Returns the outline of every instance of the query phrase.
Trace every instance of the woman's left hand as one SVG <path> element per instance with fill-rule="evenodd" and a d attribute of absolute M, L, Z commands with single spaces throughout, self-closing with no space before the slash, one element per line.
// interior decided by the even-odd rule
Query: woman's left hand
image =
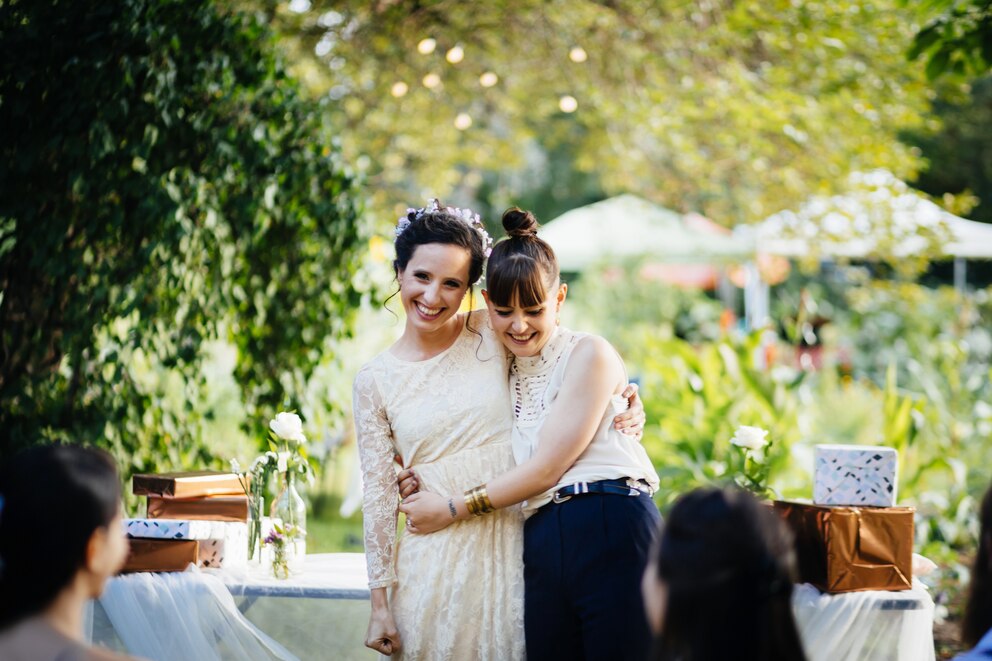
<path fill-rule="evenodd" d="M 418 534 L 426 534 L 440 530 L 451 524 L 455 519 L 451 516 L 448 504 L 448 498 L 435 493 L 427 492 L 418 492 L 404 499 L 401 503 L 399 509 L 406 515 L 408 529 L 412 532 Z"/>
<path fill-rule="evenodd" d="M 622 394 L 623 397 L 628 399 L 628 409 L 614 417 L 614 424 L 615 428 L 625 434 L 639 438 L 643 435 L 644 427 L 646 420 L 646 416 L 642 401 L 638 395 L 638 388 L 637 384 L 628 384 Z"/>

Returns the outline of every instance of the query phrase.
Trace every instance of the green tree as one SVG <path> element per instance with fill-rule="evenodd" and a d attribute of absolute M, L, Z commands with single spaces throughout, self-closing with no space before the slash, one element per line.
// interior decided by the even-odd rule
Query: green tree
<path fill-rule="evenodd" d="M 364 294 L 354 280 L 366 238 L 355 181 L 345 164 L 319 104 L 305 98 L 280 64 L 268 29 L 254 16 L 220 10 L 209 0 L 124 0 L 114 3 L 8 0 L 0 3 L 0 266 L 0 455 L 39 441 L 61 439 L 105 445 L 133 469 L 190 466 L 213 460 L 203 432 L 206 381 L 201 370 L 207 343 L 218 338 L 237 347 L 235 374 L 250 419 L 259 421 L 280 406 L 298 407 L 306 381 L 330 342 L 349 333 L 352 309 Z M 171 408 L 162 402 L 177 391 L 179 404 Z"/>
<path fill-rule="evenodd" d="M 919 158 L 896 138 L 898 130 L 919 125 L 929 105 L 922 64 L 906 63 L 905 54 L 914 33 L 915 13 L 894 0 L 877 2 L 764 0 L 687 2 L 502 0 L 483 3 L 300 0 L 284 3 L 245 0 L 268 9 L 296 71 L 316 94 L 342 100 L 329 110 L 346 130 L 344 148 L 350 154 L 364 156 L 378 207 L 392 208 L 430 192 L 471 200 L 482 189 L 496 207 L 505 206 L 546 179 L 544 155 L 565 144 L 574 155 L 577 169 L 599 177 L 604 193 L 633 192 L 677 210 L 698 210 L 725 224 L 761 219 L 780 209 L 794 207 L 813 193 L 834 192 L 850 171 L 884 167 L 905 178 L 919 168 Z M 500 173 L 495 186 L 487 174 Z"/>
<path fill-rule="evenodd" d="M 937 15 L 929 20 L 914 37 L 908 58 L 926 60 L 926 76 L 931 80 L 948 73 L 959 75 L 983 75 L 992 71 L 992 0 L 928 0 L 924 5 L 924 9 L 937 10 Z"/>

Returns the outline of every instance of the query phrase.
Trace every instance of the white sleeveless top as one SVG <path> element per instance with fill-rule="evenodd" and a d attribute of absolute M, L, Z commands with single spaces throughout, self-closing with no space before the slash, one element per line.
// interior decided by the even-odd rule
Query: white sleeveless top
<path fill-rule="evenodd" d="M 569 357 L 579 341 L 588 334 L 575 332 L 559 327 L 548 341 L 539 356 L 514 358 L 510 371 L 510 387 L 514 410 L 514 423 L 511 436 L 514 459 L 518 465 L 531 458 L 536 451 L 540 430 L 561 388 Z M 613 418 L 628 407 L 627 400 L 620 395 L 614 395 L 603 416 L 593 438 L 584 451 L 553 488 L 523 503 L 524 514 L 528 516 L 551 500 L 555 490 L 576 483 L 628 477 L 645 481 L 654 489 L 658 489 L 658 476 L 640 441 L 616 430 L 613 425 Z"/>

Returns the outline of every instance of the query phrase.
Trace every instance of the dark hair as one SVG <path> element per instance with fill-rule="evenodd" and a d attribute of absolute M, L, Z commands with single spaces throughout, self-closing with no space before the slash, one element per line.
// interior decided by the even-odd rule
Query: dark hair
<path fill-rule="evenodd" d="M 73 445 L 48 445 L 30 448 L 13 457 L 0 473 L 0 628 L 41 611 L 66 587 L 84 564 L 87 545 L 95 530 L 109 525 L 120 511 L 121 487 L 114 462 L 105 451 Z"/>
<path fill-rule="evenodd" d="M 413 210 L 406 215 L 409 223 L 395 241 L 395 249 L 396 257 L 393 263 L 394 273 L 398 276 L 400 271 L 405 270 L 417 247 L 426 244 L 443 244 L 459 246 L 469 251 L 470 257 L 469 278 L 468 282 L 470 286 L 479 280 L 482 274 L 485 260 L 485 246 L 481 235 L 463 219 L 445 210 L 443 206 L 438 210 L 419 213 Z"/>
<path fill-rule="evenodd" d="M 481 278 L 486 257 L 485 252 L 486 246 L 481 234 L 463 219 L 448 211 L 438 202 L 439 209 L 434 211 L 416 210 L 409 210 L 405 219 L 410 222 L 396 238 L 394 244 L 396 257 L 393 262 L 394 273 L 398 280 L 400 271 L 405 270 L 417 247 L 431 243 L 458 246 L 469 250 L 470 256 L 468 287 L 470 299 L 469 310 L 473 307 L 473 293 L 472 286 Z M 465 324 L 473 333 L 478 334 L 468 323 L 472 315 L 467 315 Z M 387 297 L 386 302 L 398 293 L 398 291 Z"/>
<path fill-rule="evenodd" d="M 654 659 L 689 661 L 725 659 L 790 661 L 805 659 L 790 603 L 796 564 L 792 538 L 784 523 L 770 510 L 746 492 L 736 489 L 703 488 L 687 493 L 678 499 L 663 527 L 656 558 L 659 579 L 667 586 L 667 600 L 661 634 L 656 643 Z M 720 635 L 714 635 L 714 626 L 720 629 Z"/>
<path fill-rule="evenodd" d="M 983 497 L 980 512 L 980 528 L 978 548 L 971 577 L 968 599 L 965 608 L 961 628 L 963 641 L 970 647 L 976 646 L 981 639 L 992 627 L 992 484 Z"/>
<path fill-rule="evenodd" d="M 490 300 L 497 306 L 510 306 L 515 297 L 521 307 L 533 307 L 541 304 L 560 275 L 557 258 L 549 245 L 537 236 L 539 223 L 531 212 L 512 207 L 504 212 L 501 220 L 508 237 L 495 244 L 489 259 L 486 277 L 486 288 Z"/>

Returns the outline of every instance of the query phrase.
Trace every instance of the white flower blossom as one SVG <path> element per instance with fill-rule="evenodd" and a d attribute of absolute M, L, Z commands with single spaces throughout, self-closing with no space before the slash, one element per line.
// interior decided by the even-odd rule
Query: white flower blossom
<path fill-rule="evenodd" d="M 731 444 L 750 450 L 759 450 L 770 442 L 766 439 L 768 431 L 759 427 L 747 426 L 742 425 L 736 430 L 734 436 L 730 439 Z"/>
<path fill-rule="evenodd" d="M 273 433 L 281 440 L 302 443 L 307 442 L 303 433 L 302 422 L 299 416 L 294 413 L 280 412 L 270 421 L 269 426 Z"/>

